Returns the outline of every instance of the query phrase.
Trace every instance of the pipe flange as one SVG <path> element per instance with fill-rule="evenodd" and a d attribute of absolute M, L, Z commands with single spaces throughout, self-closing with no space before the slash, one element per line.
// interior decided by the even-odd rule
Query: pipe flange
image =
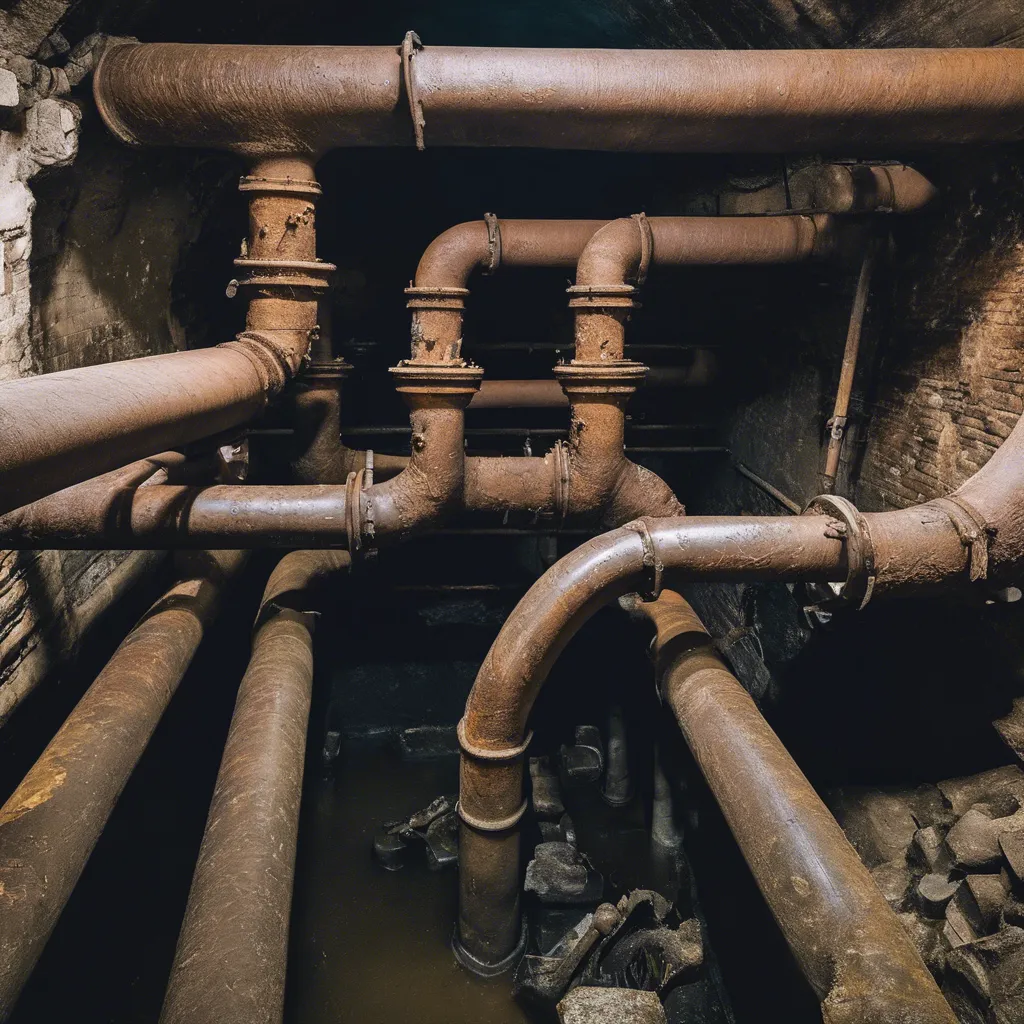
<path fill-rule="evenodd" d="M 643 589 L 637 588 L 636 592 L 646 604 L 655 601 L 661 596 L 664 566 L 658 556 L 657 551 L 646 520 L 641 518 L 625 524 L 622 528 L 635 532 L 639 535 L 643 548 L 643 558 L 642 563 L 646 576 L 648 585 Z"/>
<path fill-rule="evenodd" d="M 316 290 L 324 290 L 329 287 L 331 274 L 337 269 L 336 265 L 322 260 L 307 261 L 274 260 L 239 258 L 234 260 L 234 265 L 241 270 L 246 272 L 246 276 L 237 280 L 236 286 L 309 288 Z"/>
<path fill-rule="evenodd" d="M 453 952 L 458 963 L 472 973 L 481 977 L 496 977 L 509 971 L 517 965 L 525 953 L 528 934 L 525 919 L 521 924 L 521 930 L 520 937 L 514 949 L 508 956 L 493 964 L 477 959 L 463 946 L 457 925 L 454 931 L 451 944 Z"/>
<path fill-rule="evenodd" d="M 639 304 L 634 297 L 638 290 L 635 286 L 627 284 L 617 284 L 613 285 L 572 285 L 565 290 L 570 297 L 568 305 L 572 309 L 592 309 L 596 310 L 620 308 L 639 308 Z"/>
<path fill-rule="evenodd" d="M 319 183 L 315 181 L 287 178 L 244 176 L 239 181 L 239 192 L 254 192 L 268 194 L 284 194 L 300 196 L 314 200 L 319 198 L 322 194 L 322 189 Z"/>
<path fill-rule="evenodd" d="M 830 517 L 832 521 L 826 527 L 826 534 L 842 540 L 845 544 L 848 568 L 846 581 L 837 588 L 833 587 L 836 599 L 819 602 L 818 606 L 828 610 L 834 605 L 846 606 L 861 610 L 870 602 L 876 580 L 874 548 L 866 520 L 855 506 L 845 498 L 833 495 L 820 495 L 810 500 L 802 515 L 819 515 Z"/>
<path fill-rule="evenodd" d="M 355 368 L 343 359 L 343 357 L 336 360 L 312 361 L 308 363 L 301 373 L 300 379 L 305 382 L 321 382 L 330 383 L 339 382 L 347 378 Z"/>
<path fill-rule="evenodd" d="M 401 394 L 418 395 L 450 396 L 464 398 L 467 403 L 479 389 L 484 373 L 483 368 L 463 363 L 426 363 L 409 360 L 400 363 L 389 370 L 396 382 L 396 390 Z"/>
<path fill-rule="evenodd" d="M 645 380 L 649 369 L 643 363 L 622 359 L 605 361 L 588 361 L 574 360 L 567 364 L 555 365 L 553 373 L 567 395 L 606 394 L 632 395 Z"/>
<path fill-rule="evenodd" d="M 528 802 L 525 798 L 518 809 L 509 816 L 499 819 L 484 819 L 475 817 L 463 809 L 459 800 L 456 804 L 456 812 L 461 821 L 476 831 L 487 832 L 505 832 L 515 828 L 523 817 L 528 807 Z"/>
<path fill-rule="evenodd" d="M 466 739 L 465 730 L 465 718 L 459 720 L 457 727 L 457 737 L 460 748 L 466 755 L 475 760 L 494 762 L 512 762 L 522 757 L 525 753 L 533 739 L 533 731 L 529 731 L 522 743 L 514 747 L 499 749 L 494 749 L 475 746 Z"/>
<path fill-rule="evenodd" d="M 986 579 L 988 570 L 988 544 L 993 531 L 982 514 L 963 498 L 954 493 L 931 501 L 925 504 L 939 509 L 949 518 L 957 532 L 962 545 L 969 551 L 969 579 L 973 582 Z"/>
<path fill-rule="evenodd" d="M 465 299 L 471 294 L 468 288 L 451 286 L 423 287 L 411 285 L 404 290 L 404 294 L 409 297 L 407 303 L 407 308 L 411 310 L 444 310 L 461 311 L 465 309 Z"/>

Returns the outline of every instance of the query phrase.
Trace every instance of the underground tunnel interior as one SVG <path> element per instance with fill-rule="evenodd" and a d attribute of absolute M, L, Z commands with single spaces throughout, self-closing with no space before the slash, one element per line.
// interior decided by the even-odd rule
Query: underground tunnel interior
<path fill-rule="evenodd" d="M 613 1021 L 1024 1021 L 1024 647 L 1020 640 L 1021 489 L 1014 429 L 1024 401 L 1023 13 L 1007 0 L 770 1 L 630 0 L 369 5 L 16 0 L 0 4 L 0 427 L 0 778 L 0 1019 L 27 1024 L 70 1017 L 96 1024 Z M 923 54 L 963 49 L 935 101 L 941 67 L 882 65 L 865 110 L 891 90 L 910 112 L 831 109 L 817 121 L 787 120 L 814 76 L 819 52 L 852 56 L 821 73 L 856 93 L 872 53 Z M 625 51 L 621 65 L 537 65 L 543 88 L 502 62 L 508 47 Z M 778 122 L 729 120 L 730 74 L 778 94 Z M 286 68 L 273 55 L 154 51 L 130 42 L 298 47 Z M 719 53 L 738 62 L 690 73 L 681 62 Z M 712 81 L 699 117 L 679 97 Z M 779 85 L 758 54 L 779 51 Z M 326 123 L 337 138 L 299 150 Z M 109 404 L 112 439 L 93 434 Z M 304 96 L 322 118 L 293 118 Z M 231 132 L 264 140 L 230 148 Z M 152 376 L 117 377 L 132 362 Z"/>

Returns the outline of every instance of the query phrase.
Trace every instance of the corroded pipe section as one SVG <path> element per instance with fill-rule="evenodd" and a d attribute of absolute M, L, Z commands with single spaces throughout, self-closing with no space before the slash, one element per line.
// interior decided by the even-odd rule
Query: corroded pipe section
<path fill-rule="evenodd" d="M 635 304 L 635 295 L 650 266 L 764 265 L 800 262 L 832 252 L 834 225 L 829 215 L 760 217 L 647 217 L 641 214 L 611 222 L 593 234 L 582 253 L 577 268 L 576 283 L 567 290 L 575 317 L 576 360 L 586 361 L 623 359 L 625 324 Z"/>
<path fill-rule="evenodd" d="M 422 256 L 413 282 L 407 290 L 408 307 L 412 312 L 412 359 L 420 361 L 441 361 L 460 358 L 464 309 L 470 276 L 477 269 L 493 274 L 501 266 L 538 267 L 567 267 L 575 265 L 589 239 L 606 221 L 594 220 L 530 220 L 500 219 L 488 214 L 484 220 L 461 223 L 448 229 L 432 241 Z"/>
<path fill-rule="evenodd" d="M 755 50 L 731 51 L 471 48 L 438 46 L 244 46 L 160 43 L 123 45 L 107 50 L 93 79 L 97 104 L 110 130 L 131 143 L 219 148 L 247 154 L 299 153 L 314 157 L 339 146 L 414 145 L 418 134 L 426 145 L 488 146 L 639 151 L 720 152 L 780 152 L 899 148 L 960 142 L 1009 141 L 1024 138 L 1024 54 L 1013 49 Z"/>
<path fill-rule="evenodd" d="M 0 893 L 4 894 L 3 912 L 0 916 L 0 1019 L 6 1019 L 44 947 L 120 795 L 218 609 L 225 585 L 243 566 L 247 557 L 238 551 L 183 556 L 180 579 L 145 615 L 129 634 L 13 794 L 0 809 Z"/>
<path fill-rule="evenodd" d="M 171 353 L 25 378 L 0 384 L 0 514 L 164 448 L 171 448 L 237 427 L 258 415 L 300 370 L 316 325 L 317 297 L 333 267 L 315 258 L 315 202 L 320 190 L 308 160 L 276 158 L 257 161 L 252 173 L 239 186 L 249 199 L 250 231 L 245 253 L 236 263 L 241 274 L 237 285 L 249 295 L 246 330 L 234 340 L 213 348 Z"/>
<path fill-rule="evenodd" d="M 312 639 L 319 601 L 318 586 L 350 565 L 348 553 L 297 551 L 284 557 L 269 579 L 256 623 L 250 664 L 241 683 L 199 855 L 161 1017 L 162 1024 L 279 1024 L 282 1018 L 289 923 L 298 822 L 313 671 Z"/>
<path fill-rule="evenodd" d="M 805 975 L 821 1002 L 823 1019 L 830 1024 L 940 1024 L 953 1024 L 955 1019 L 909 937 L 845 835 L 748 694 L 717 653 L 712 640 L 691 607 L 678 594 L 665 590 L 655 602 L 627 598 L 631 611 L 650 622 L 657 632 L 652 645 L 660 689 L 719 805 L 768 904 Z"/>
<path fill-rule="evenodd" d="M 519 913 L 519 821 L 523 812 L 522 769 L 528 714 L 551 667 L 572 636 L 598 608 L 626 592 L 655 588 L 662 568 L 690 578 L 721 581 L 745 579 L 842 580 L 847 576 L 844 543 L 826 535 L 822 516 L 771 518 L 672 518 L 634 523 L 587 542 L 555 564 L 525 595 L 500 632 L 478 673 L 458 732 L 463 753 L 460 772 L 460 910 L 455 947 L 461 961 L 475 971 L 512 967 L 521 936 Z"/>

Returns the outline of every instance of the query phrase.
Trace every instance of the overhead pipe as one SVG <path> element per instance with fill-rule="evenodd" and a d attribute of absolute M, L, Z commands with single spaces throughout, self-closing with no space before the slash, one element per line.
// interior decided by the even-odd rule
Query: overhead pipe
<path fill-rule="evenodd" d="M 315 258 L 315 204 L 320 192 L 310 161 L 300 158 L 269 158 L 256 161 L 252 174 L 241 181 L 240 188 L 249 200 L 250 231 L 235 284 L 250 295 L 245 331 L 233 341 L 214 347 L 103 364 L 0 383 L 0 514 L 164 448 L 170 448 L 235 428 L 258 415 L 300 369 L 317 323 L 317 293 L 325 287 L 332 266 Z"/>
<path fill-rule="evenodd" d="M 863 514 L 843 498 L 824 495 L 811 501 L 804 515 L 785 517 L 706 517 L 642 519 L 588 541 L 554 565 L 531 588 L 507 620 L 480 669 L 458 731 L 463 754 L 461 764 L 460 912 L 456 948 L 462 962 L 481 972 L 506 969 L 515 961 L 520 937 L 518 905 L 519 820 L 523 812 L 522 758 L 529 740 L 526 731 L 530 709 L 556 657 L 583 623 L 600 607 L 623 594 L 636 591 L 656 597 L 665 573 L 674 581 L 760 581 L 822 583 L 832 603 L 861 608 L 876 596 L 933 591 L 941 587 L 976 586 L 995 589 L 1019 582 L 1024 563 L 1024 421 L 1018 425 L 982 469 L 948 496 L 903 510 Z"/>
<path fill-rule="evenodd" d="M 569 438 L 542 457 L 464 458 L 464 411 L 480 387 L 483 371 L 467 363 L 461 353 L 461 311 L 413 329 L 412 357 L 391 370 L 410 409 L 413 452 L 407 463 L 391 456 L 394 478 L 370 484 L 364 473 L 348 473 L 345 485 L 221 485 L 207 488 L 163 487 L 136 494 L 118 521 L 102 517 L 85 502 L 66 501 L 59 511 L 40 504 L 0 519 L 0 541 L 10 547 L 302 546 L 361 547 L 395 542 L 436 526 L 458 509 L 499 513 L 521 509 L 565 521 L 592 521 L 611 528 L 642 515 L 680 515 L 683 507 L 661 477 L 629 460 L 624 453 L 626 403 L 646 377 L 647 367 L 623 358 L 624 326 L 637 288 L 626 279 L 642 281 L 650 264 L 765 263 L 803 260 L 831 252 L 834 225 L 829 217 L 698 218 L 647 218 L 640 216 L 611 222 L 594 232 L 595 222 L 493 221 L 460 225 L 431 244 L 416 276 L 425 290 L 439 281 L 465 281 L 495 239 L 515 263 L 564 261 L 581 252 L 570 304 L 577 316 L 576 358 L 553 372 L 571 407 Z M 334 473 L 341 440 L 333 441 L 336 404 L 332 401 L 313 435 L 318 438 L 310 462 Z M 453 267 L 443 270 L 444 254 L 452 258 Z M 414 317 L 435 311 L 414 308 Z"/>
<path fill-rule="evenodd" d="M 753 191 L 729 190 L 717 195 L 717 212 L 723 215 L 759 215 L 784 212 L 807 213 L 859 214 L 875 212 L 902 215 L 916 213 L 928 206 L 938 195 L 938 189 L 919 171 L 903 164 L 813 163 L 791 172 L 783 170 L 784 178 L 776 183 Z"/>
<path fill-rule="evenodd" d="M 743 687 L 714 648 L 714 642 L 688 603 L 677 593 L 665 589 L 656 601 L 644 602 L 632 595 L 621 601 L 635 616 L 647 620 L 657 631 L 651 646 L 661 695 L 672 710 L 699 767 L 717 801 L 763 895 L 804 974 L 822 1004 L 822 1019 L 829 1024 L 864 1024 L 926 1022 L 953 1024 L 955 1019 L 913 943 L 842 830 Z"/>
<path fill-rule="evenodd" d="M 256 46 L 209 44 L 126 44 L 107 49 L 93 77 L 96 102 L 107 127 L 127 143 L 222 148 L 248 156 L 290 152 L 314 158 L 334 148 L 358 146 L 481 146 L 669 152 L 816 152 L 869 147 L 873 152 L 950 143 L 1012 141 L 1024 138 L 1024 53 L 1010 49 L 754 50 L 628 50 L 422 46 L 412 32 L 401 46 Z"/>
<path fill-rule="evenodd" d="M 242 551 L 181 555 L 179 580 L 148 612 L 127 636 L 24 779 L 0 809 L 0 890 L 5 900 L 0 919 L 0 1020 L 8 1019 L 127 782 L 219 608 L 225 587 L 244 565 L 247 557 Z"/>
<path fill-rule="evenodd" d="M 283 1014 L 288 937 L 300 803 L 313 674 L 313 632 L 322 602 L 321 587 L 350 565 L 348 552 L 295 551 L 285 556 L 269 578 L 255 625 L 250 663 L 241 683 L 194 876 L 160 1020 L 161 1024 L 280 1024 Z"/>

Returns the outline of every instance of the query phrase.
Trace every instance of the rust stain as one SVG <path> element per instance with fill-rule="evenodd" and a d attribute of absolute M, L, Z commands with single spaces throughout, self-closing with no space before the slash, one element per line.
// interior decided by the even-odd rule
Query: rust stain
<path fill-rule="evenodd" d="M 29 811 L 49 801 L 66 780 L 68 774 L 64 768 L 59 766 L 46 772 L 47 778 L 43 780 L 37 779 L 35 774 L 26 778 L 0 811 L 0 826 L 16 820 Z"/>

